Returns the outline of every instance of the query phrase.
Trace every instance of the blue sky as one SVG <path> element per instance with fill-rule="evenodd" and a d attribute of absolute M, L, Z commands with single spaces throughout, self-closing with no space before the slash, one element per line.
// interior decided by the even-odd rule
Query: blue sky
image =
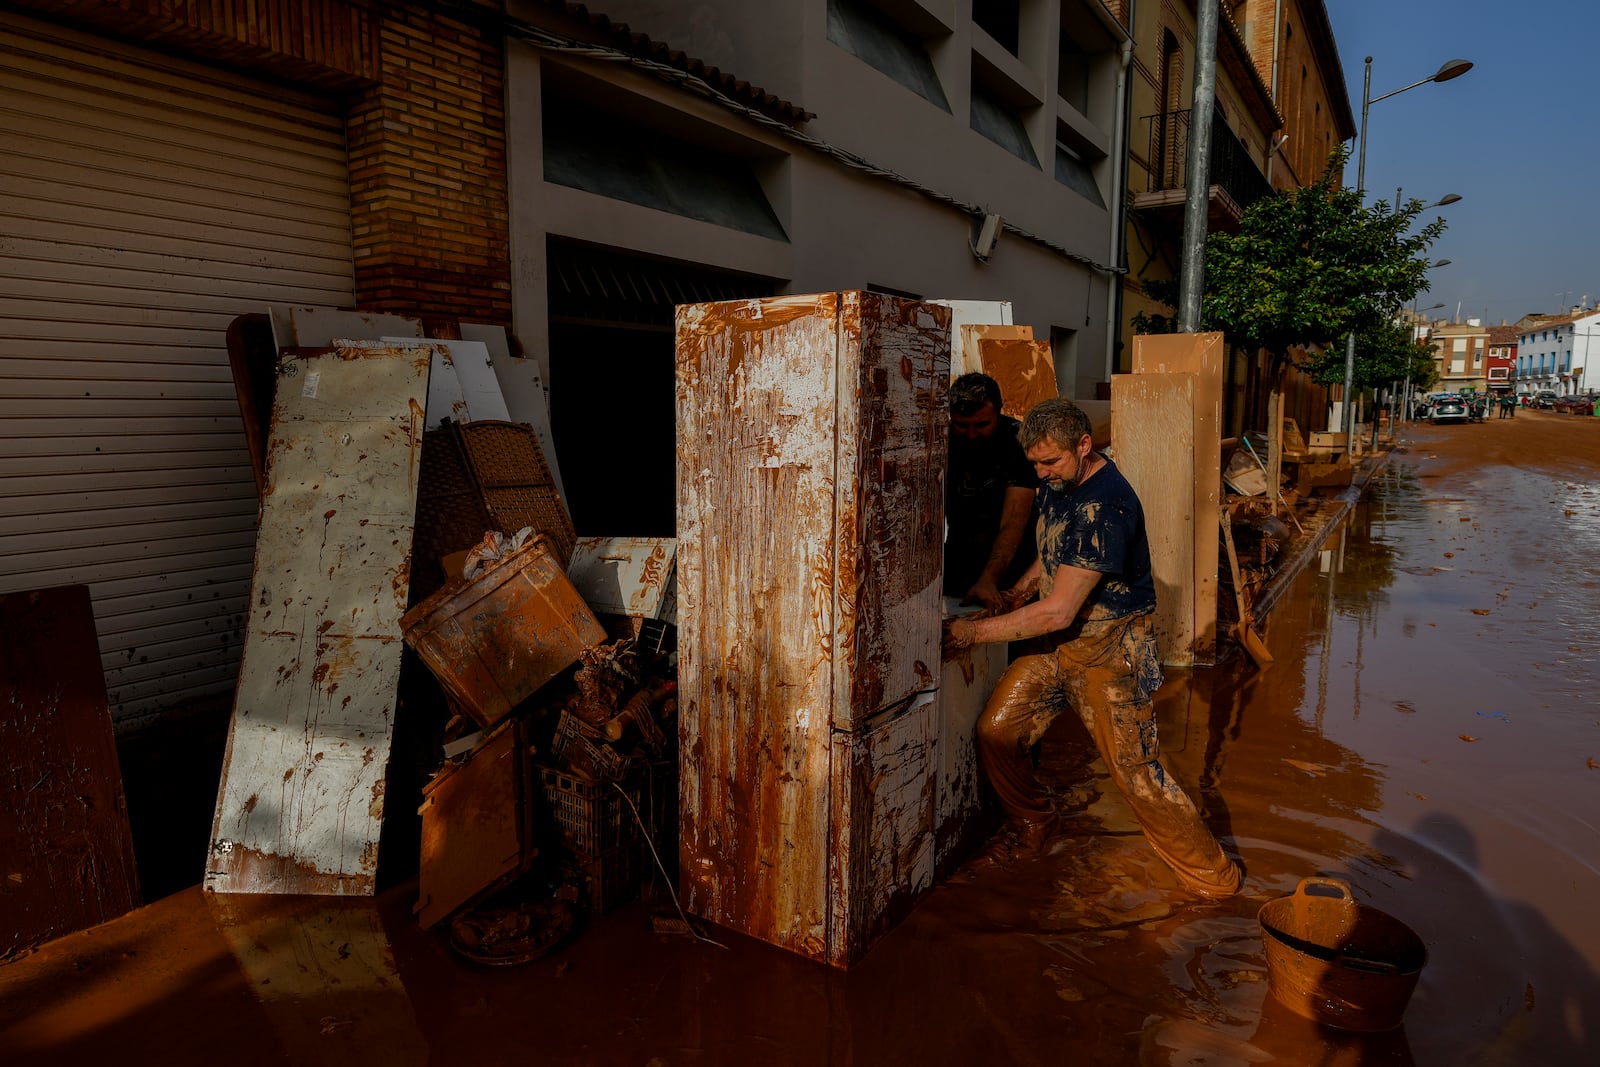
<path fill-rule="evenodd" d="M 1600 7 L 1591 0 L 1535 0 L 1509 4 L 1499 0 L 1326 0 L 1358 128 L 1365 56 L 1373 56 L 1371 94 L 1374 98 L 1431 75 L 1446 60 L 1465 57 L 1476 66 L 1454 81 L 1423 85 L 1370 106 L 1365 177 L 1368 198 L 1394 198 L 1396 186 L 1428 203 L 1454 191 L 1464 200 L 1424 216 L 1443 215 L 1450 225 L 1432 255 L 1452 262 L 1434 271 L 1420 305 L 1446 303 L 1437 315 L 1480 317 L 1491 325 L 1535 311 L 1553 312 L 1588 295 L 1591 306 L 1600 301 L 1600 213 L 1594 209 L 1600 186 L 1600 78 Z M 1345 182 L 1355 186 L 1358 143 L 1354 144 Z"/>

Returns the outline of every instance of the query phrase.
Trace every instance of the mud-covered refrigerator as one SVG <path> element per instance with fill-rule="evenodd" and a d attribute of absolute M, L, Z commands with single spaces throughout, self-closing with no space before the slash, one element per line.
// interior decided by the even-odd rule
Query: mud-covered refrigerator
<path fill-rule="evenodd" d="M 680 875 L 685 906 L 699 916 L 836 967 L 849 967 L 931 887 L 935 870 L 943 514 L 950 340 L 948 308 L 869 292 L 851 291 L 683 306 L 677 312 L 679 684 L 681 802 Z"/>

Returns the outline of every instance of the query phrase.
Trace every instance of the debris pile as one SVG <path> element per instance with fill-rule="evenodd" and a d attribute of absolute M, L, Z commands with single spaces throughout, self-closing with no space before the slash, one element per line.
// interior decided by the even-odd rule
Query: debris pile
<path fill-rule="evenodd" d="M 572 926 L 572 917 L 551 899 L 585 914 L 599 914 L 631 898 L 655 871 L 653 855 L 675 857 L 676 849 L 662 840 L 676 831 L 676 660 L 670 623 L 608 614 L 606 627 L 555 560 L 551 540 L 523 529 L 512 535 L 490 530 L 464 557 L 464 570 L 404 616 L 404 639 L 435 674 L 454 713 L 445 728 L 445 760 L 424 789 L 418 915 L 426 927 L 451 918 L 451 943 L 467 957 L 490 963 L 521 962 L 551 948 L 550 929 Z M 609 539 L 587 542 L 575 563 L 580 572 Z M 669 556 L 670 542 L 653 546 Z"/>

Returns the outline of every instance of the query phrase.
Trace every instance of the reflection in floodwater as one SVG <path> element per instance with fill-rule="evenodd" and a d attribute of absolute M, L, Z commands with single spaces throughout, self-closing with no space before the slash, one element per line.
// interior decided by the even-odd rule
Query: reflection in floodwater
<path fill-rule="evenodd" d="M 370 899 L 317 897 L 277 898 L 271 896 L 209 893 L 203 897 L 255 996 L 260 1002 L 290 1064 L 377 1062 L 403 1067 L 419 1067 L 429 1061 L 377 910 Z"/>

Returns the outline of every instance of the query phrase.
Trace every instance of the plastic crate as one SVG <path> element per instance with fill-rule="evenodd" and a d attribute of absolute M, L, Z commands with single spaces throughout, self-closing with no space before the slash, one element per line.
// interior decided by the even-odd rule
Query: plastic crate
<path fill-rule="evenodd" d="M 626 770 L 627 759 L 602 738 L 600 729 L 585 722 L 570 711 L 562 709 L 550 745 L 551 755 L 564 764 L 577 769 L 593 771 L 592 777 L 603 783 L 621 778 Z"/>
<path fill-rule="evenodd" d="M 646 835 L 656 842 L 656 851 L 669 863 L 676 860 L 677 796 L 675 766 L 670 760 L 638 765 L 624 780 L 616 783 L 591 781 L 548 766 L 538 768 L 541 790 L 566 853 L 561 863 L 579 884 L 590 907 L 599 913 L 636 896 L 640 884 L 655 871 Z M 638 811 L 638 819 L 623 798 L 624 793 Z"/>
<path fill-rule="evenodd" d="M 617 791 L 618 786 L 638 810 L 640 818 L 648 820 L 649 814 L 644 803 L 643 778 L 636 774 L 616 783 L 589 780 L 552 767 L 540 767 L 540 780 L 543 793 L 564 847 L 594 857 L 611 851 L 620 846 L 642 843 L 642 834 L 633 812 Z"/>

